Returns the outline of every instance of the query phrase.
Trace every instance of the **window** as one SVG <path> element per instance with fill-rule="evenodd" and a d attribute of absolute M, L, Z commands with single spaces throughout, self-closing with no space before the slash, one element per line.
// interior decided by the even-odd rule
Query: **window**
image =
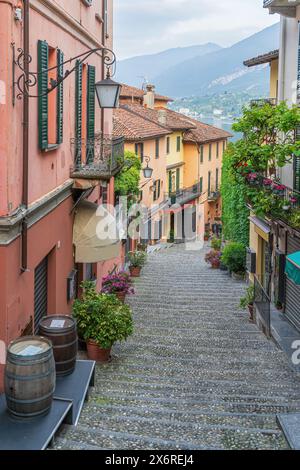
<path fill-rule="evenodd" d="M 208 175 L 208 195 L 210 195 L 211 191 L 211 173 L 209 170 Z"/>
<path fill-rule="evenodd" d="M 159 199 L 160 198 L 161 188 L 161 182 L 162 181 L 159 180 L 155 181 L 154 186 L 154 197 L 153 195 L 154 201 L 155 201 Z"/>
<path fill-rule="evenodd" d="M 47 41 L 38 41 L 38 71 L 41 72 L 53 67 L 58 67 L 47 73 L 39 73 L 38 80 L 38 92 L 39 96 L 38 103 L 38 119 L 39 141 L 39 149 L 44 150 L 56 147 L 63 142 L 63 82 L 55 89 L 48 94 L 47 93 L 51 80 L 56 80 L 63 75 L 63 65 L 64 57 L 62 51 L 58 49 L 49 47 Z"/>
<path fill-rule="evenodd" d="M 293 161 L 294 169 L 294 190 L 299 191 L 300 191 L 300 157 L 294 156 L 294 163 Z"/>
<path fill-rule="evenodd" d="M 159 138 L 155 140 L 155 158 L 157 159 L 159 158 L 160 150 L 160 140 Z"/>
<path fill-rule="evenodd" d="M 179 135 L 177 138 L 177 152 L 180 152 L 181 150 L 181 138 Z"/>
<path fill-rule="evenodd" d="M 218 191 L 219 187 L 219 170 L 217 167 L 216 172 L 216 191 Z"/>
<path fill-rule="evenodd" d="M 211 161 L 212 157 L 212 144 L 209 144 L 209 161 Z"/>
<path fill-rule="evenodd" d="M 96 70 L 94 66 L 83 64 L 78 61 L 76 66 L 75 75 L 75 88 L 76 92 L 75 99 L 75 126 L 76 148 L 76 163 L 78 164 L 82 162 L 90 164 L 94 161 L 94 149 L 95 127 L 95 88 Z M 84 149 L 84 142 L 86 142 L 86 146 Z"/>
<path fill-rule="evenodd" d="M 176 171 L 176 190 L 178 191 L 180 188 L 180 168 L 177 168 Z"/>
<path fill-rule="evenodd" d="M 141 163 L 143 163 L 144 157 L 144 143 L 136 143 L 135 146 L 135 151 L 136 155 L 138 155 L 140 157 L 141 161 Z"/>
<path fill-rule="evenodd" d="M 92 281 L 96 280 L 96 277 L 94 273 L 94 264 L 92 263 L 86 263 L 85 266 L 85 280 L 88 281 Z"/>
<path fill-rule="evenodd" d="M 217 142 L 216 147 L 216 158 L 219 158 L 219 142 Z"/>
<path fill-rule="evenodd" d="M 200 193 L 204 192 L 203 191 L 203 177 L 200 177 L 200 186 L 199 190 L 200 188 Z"/>
<path fill-rule="evenodd" d="M 200 163 L 203 163 L 204 161 L 204 147 L 205 146 L 201 145 L 200 150 Z"/>
<path fill-rule="evenodd" d="M 169 193 L 171 193 L 173 188 L 172 187 L 172 171 L 169 171 L 168 173 L 169 189 Z"/>
<path fill-rule="evenodd" d="M 170 137 L 167 137 L 166 142 L 166 153 L 169 154 L 170 152 Z"/>

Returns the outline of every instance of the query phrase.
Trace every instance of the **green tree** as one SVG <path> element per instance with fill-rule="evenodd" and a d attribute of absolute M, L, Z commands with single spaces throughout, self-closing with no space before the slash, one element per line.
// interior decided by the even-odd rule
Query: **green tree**
<path fill-rule="evenodd" d="M 136 154 L 132 152 L 126 151 L 124 164 L 122 169 L 115 179 L 115 194 L 118 196 L 127 196 L 133 200 L 139 195 L 139 191 L 141 171 L 142 167 L 140 159 Z"/>

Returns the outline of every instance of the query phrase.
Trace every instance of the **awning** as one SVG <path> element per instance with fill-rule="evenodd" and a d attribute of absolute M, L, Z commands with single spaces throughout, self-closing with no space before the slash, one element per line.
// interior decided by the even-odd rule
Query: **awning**
<path fill-rule="evenodd" d="M 103 205 L 98 206 L 88 201 L 83 201 L 76 207 L 73 231 L 73 243 L 75 246 L 75 263 L 93 263 L 107 260 L 115 258 L 120 255 L 121 245 L 120 241 L 118 237 L 117 224 L 115 218 L 107 210 Z"/>
<path fill-rule="evenodd" d="M 286 274 L 290 280 L 292 280 L 295 284 L 300 286 L 300 251 L 297 252 L 287 256 L 286 261 Z"/>

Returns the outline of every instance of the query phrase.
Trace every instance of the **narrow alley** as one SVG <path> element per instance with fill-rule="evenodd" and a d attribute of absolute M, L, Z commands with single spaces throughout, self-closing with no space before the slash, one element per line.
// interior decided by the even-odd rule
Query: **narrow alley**
<path fill-rule="evenodd" d="M 286 449 L 287 444 L 276 423 L 276 413 L 300 410 L 300 396 L 299 379 L 292 373 L 282 352 L 258 330 L 257 326 L 249 323 L 247 313 L 238 307 L 240 297 L 244 294 L 245 284 L 231 279 L 226 272 L 210 269 L 204 261 L 205 251 L 186 251 L 183 246 L 179 245 L 150 255 L 141 278 L 136 281 L 136 295 L 130 299 L 135 319 L 135 333 L 127 342 L 114 348 L 113 361 L 107 365 L 97 365 L 96 386 L 91 395 L 77 427 L 65 425 L 55 441 L 54 448 L 59 449 Z"/>

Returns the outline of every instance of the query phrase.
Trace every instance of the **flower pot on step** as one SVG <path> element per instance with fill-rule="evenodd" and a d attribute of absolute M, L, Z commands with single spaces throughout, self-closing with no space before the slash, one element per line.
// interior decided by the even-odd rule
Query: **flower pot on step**
<path fill-rule="evenodd" d="M 212 261 L 211 264 L 212 269 L 219 269 L 220 267 L 220 262 L 218 261 Z"/>
<path fill-rule="evenodd" d="M 97 362 L 105 363 L 110 361 L 111 357 L 111 348 L 108 349 L 100 348 L 96 342 L 92 340 L 88 340 L 87 343 L 87 350 L 88 358 Z"/>
<path fill-rule="evenodd" d="M 130 273 L 132 277 L 140 277 L 141 269 L 141 267 L 133 267 L 133 266 L 128 269 L 130 269 Z"/>

